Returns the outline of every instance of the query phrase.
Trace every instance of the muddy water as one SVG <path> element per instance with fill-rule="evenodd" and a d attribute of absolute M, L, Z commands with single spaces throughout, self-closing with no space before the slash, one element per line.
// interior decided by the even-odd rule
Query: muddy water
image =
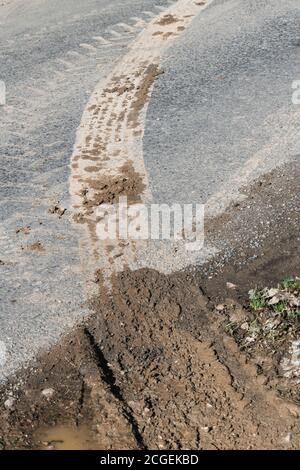
<path fill-rule="evenodd" d="M 81 425 L 77 427 L 59 425 L 50 428 L 46 428 L 38 430 L 35 436 L 36 446 L 37 448 L 47 450 L 99 450 L 100 448 L 99 442 L 95 440 L 94 433 L 88 425 Z"/>

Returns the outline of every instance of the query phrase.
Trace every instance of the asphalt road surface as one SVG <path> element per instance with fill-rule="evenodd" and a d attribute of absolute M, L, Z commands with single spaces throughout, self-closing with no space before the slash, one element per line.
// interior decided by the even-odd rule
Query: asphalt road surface
<path fill-rule="evenodd" d="M 7 105 L 0 108 L 1 128 L 0 136 L 1 154 L 0 297 L 0 340 L 6 349 L 6 362 L 1 371 L 2 379 L 52 343 L 86 313 L 78 253 L 78 235 L 68 218 L 69 200 L 68 185 L 70 157 L 83 110 L 97 82 L 111 70 L 112 66 L 126 51 L 128 45 L 151 18 L 171 2 L 155 0 L 74 1 L 28 0 L 4 4 L 0 9 L 0 79 L 5 81 L 7 88 Z M 144 139 L 144 155 L 154 200 L 165 203 L 184 202 L 206 203 L 218 192 L 225 205 L 236 189 L 260 173 L 270 169 L 284 161 L 295 159 L 300 154 L 299 131 L 299 107 L 292 103 L 292 81 L 299 79 L 300 54 L 299 29 L 300 12 L 298 0 L 215 0 L 171 46 L 164 58 L 162 66 L 164 73 L 156 83 L 149 106 Z M 68 210 L 61 216 L 48 210 L 55 206 Z"/>
<path fill-rule="evenodd" d="M 286 160 L 292 159 L 300 153 L 299 123 L 299 107 L 292 103 L 292 82 L 299 79 L 300 63 L 300 38 L 299 34 L 300 6 L 298 0 L 216 0 L 195 19 L 185 35 L 170 48 L 162 66 L 164 73 L 156 85 L 149 106 L 144 144 L 144 156 L 154 199 L 160 202 L 205 203 L 237 173 L 241 175 L 246 162 L 257 155 L 257 166 L 241 183 L 247 183 L 249 178 Z"/>

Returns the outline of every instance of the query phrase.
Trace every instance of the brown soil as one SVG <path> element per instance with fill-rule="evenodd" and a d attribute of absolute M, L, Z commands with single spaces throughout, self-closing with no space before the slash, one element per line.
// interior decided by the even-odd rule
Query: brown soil
<path fill-rule="evenodd" d="M 267 309 L 260 311 L 254 311 L 248 308 L 244 308 L 235 301 L 228 299 L 225 305 L 219 305 L 220 313 L 220 318 L 223 318 L 223 325 L 224 329 L 235 341 L 248 360 L 254 364 L 258 375 L 260 375 L 265 386 L 270 390 L 275 390 L 279 396 L 284 397 L 289 401 L 300 405 L 300 352 L 299 347 L 300 327 L 300 323 L 299 319 L 291 318 L 284 314 L 278 314 L 271 310 Z"/>
<path fill-rule="evenodd" d="M 55 440 L 61 440 L 61 426 L 65 426 L 67 442 L 72 426 L 77 439 L 83 426 L 88 426 L 92 434 L 88 447 L 107 449 L 298 449 L 300 444 L 300 429 L 299 384 L 282 377 L 279 364 L 289 353 L 289 342 L 279 342 L 262 354 L 265 338 L 248 350 L 243 347 L 240 329 L 245 321 L 251 322 L 252 318 L 247 307 L 247 291 L 256 286 L 273 286 L 285 277 L 299 274 L 299 255 L 297 229 L 297 190 L 298 174 L 296 166 L 288 166 L 264 177 L 249 190 L 247 199 L 210 224 L 208 239 L 217 242 L 219 231 L 229 241 L 233 254 L 221 255 L 198 271 L 177 273 L 167 276 L 152 270 L 126 271 L 113 278 L 113 291 L 107 295 L 98 274 L 99 295 L 91 301 L 92 315 L 88 320 L 36 363 L 3 388 L 0 394 L 0 444 L 6 448 L 56 448 Z M 256 242 L 254 247 L 248 242 L 247 235 L 257 223 Z M 232 321 L 239 327 L 233 330 L 227 327 Z M 262 220 L 269 224 L 259 232 Z M 225 308 L 217 307 L 221 302 Z M 45 442 L 45 436 L 52 436 Z"/>
<path fill-rule="evenodd" d="M 243 188 L 243 192 L 246 197 L 243 201 L 234 204 L 220 216 L 207 222 L 205 231 L 206 239 L 213 246 L 220 248 L 221 254 L 217 256 L 201 270 L 200 282 L 207 295 L 213 297 L 221 302 L 229 296 L 243 304 L 248 297 L 248 290 L 257 286 L 261 288 L 273 285 L 285 278 L 299 275 L 299 207 L 298 188 L 300 172 L 300 162 L 297 160 L 262 176 L 249 187 Z M 238 290 L 227 290 L 226 281 L 238 285 Z M 225 249 L 218 240 L 228 240 Z"/>
<path fill-rule="evenodd" d="M 101 289 L 99 296 L 92 301 L 93 315 L 86 323 L 40 360 L 39 365 L 23 374 L 1 392 L 2 412 L 0 416 L 1 441 L 5 448 L 56 448 L 55 441 L 60 441 L 61 425 L 73 426 L 73 431 L 87 425 L 92 435 L 88 448 L 117 449 L 267 449 L 298 448 L 300 435 L 299 408 L 291 402 L 281 400 L 272 388 L 267 386 L 266 377 L 247 356 L 240 351 L 236 343 L 226 330 L 223 315 L 215 311 L 215 303 L 204 295 L 197 277 L 184 273 L 165 276 L 149 269 L 135 272 L 127 271 L 115 277 L 113 292 L 109 295 Z M 238 307 L 233 301 L 229 310 L 236 313 Z M 45 434 L 45 428 L 53 427 L 52 431 Z M 44 391 L 54 389 L 49 397 Z M 45 442 L 45 435 L 53 436 Z M 6 404 L 11 396 L 14 401 Z"/>

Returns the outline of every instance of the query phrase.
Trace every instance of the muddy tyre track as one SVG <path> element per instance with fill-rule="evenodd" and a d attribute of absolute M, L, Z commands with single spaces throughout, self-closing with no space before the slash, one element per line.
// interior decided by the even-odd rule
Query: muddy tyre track
<path fill-rule="evenodd" d="M 167 10 L 153 19 L 146 28 L 133 43 L 128 53 L 116 66 L 110 75 L 97 86 L 84 113 L 77 137 L 71 162 L 70 190 L 73 202 L 74 220 L 82 225 L 82 248 L 84 269 L 90 278 L 95 270 L 101 268 L 106 279 L 114 272 L 120 272 L 128 265 L 134 268 L 136 249 L 134 241 L 124 244 L 121 240 L 107 243 L 97 240 L 96 227 L 100 219 L 96 212 L 100 205 L 117 203 L 120 196 L 127 196 L 129 204 L 140 202 L 146 203 L 151 201 L 147 173 L 143 158 L 143 145 L 144 125 L 147 106 L 154 82 L 163 71 L 160 70 L 160 60 L 168 45 L 186 29 L 196 15 L 212 2 L 195 2 L 191 0 L 179 0 Z"/>

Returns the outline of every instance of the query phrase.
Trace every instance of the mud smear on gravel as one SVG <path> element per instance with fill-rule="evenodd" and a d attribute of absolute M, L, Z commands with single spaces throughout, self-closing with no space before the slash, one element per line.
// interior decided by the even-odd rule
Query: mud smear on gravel
<path fill-rule="evenodd" d="M 135 203 L 140 202 L 140 195 L 144 188 L 144 186 L 140 176 L 134 169 L 131 161 L 129 161 L 121 167 L 121 173 L 114 178 L 112 176 L 106 177 L 102 175 L 101 180 L 92 178 L 89 180 L 85 180 L 88 186 L 82 193 L 84 212 L 76 215 L 76 222 L 85 222 L 87 217 L 94 213 L 97 207 L 103 204 L 112 204 L 117 203 L 120 196 L 127 196 L 129 203 Z M 90 190 L 92 190 L 92 196 L 90 196 Z"/>
<path fill-rule="evenodd" d="M 45 248 L 41 242 L 38 241 L 30 245 L 26 246 L 25 250 L 28 251 L 41 253 L 45 252 Z"/>
<path fill-rule="evenodd" d="M 96 228 L 99 223 L 97 208 L 104 203 L 114 202 L 117 196 L 129 196 L 129 204 L 136 202 L 147 202 L 151 200 L 151 193 L 143 155 L 143 136 L 147 106 L 155 80 L 160 75 L 160 61 L 169 43 L 187 27 L 202 9 L 190 0 L 180 0 L 163 13 L 154 18 L 132 43 L 130 49 L 116 65 L 104 81 L 98 83 L 83 114 L 77 133 L 71 163 L 70 187 L 71 201 L 74 216 L 73 220 L 82 224 L 78 229 L 81 234 L 82 269 L 86 274 L 88 284 L 99 264 L 106 274 L 108 284 L 111 271 L 120 272 L 124 266 L 134 267 L 137 260 L 136 243 L 127 244 L 126 248 L 116 245 L 116 256 L 107 256 L 107 249 L 104 243 L 100 243 L 96 236 Z M 110 218 L 108 214 L 100 219 L 103 224 Z M 112 195 L 109 188 L 106 193 L 105 186 L 112 187 Z M 162 31 L 162 35 L 154 35 L 158 31 Z M 127 168 L 130 163 L 131 168 Z"/>
<path fill-rule="evenodd" d="M 176 23 L 183 20 L 178 19 L 178 18 L 171 14 L 166 14 L 158 21 L 155 23 L 161 26 L 164 26 Z"/>
<path fill-rule="evenodd" d="M 86 188 L 81 191 L 82 203 L 82 209 L 74 214 L 73 219 L 76 223 L 85 224 L 88 228 L 90 236 L 96 247 L 99 242 L 96 233 L 97 224 L 100 220 L 97 215 L 97 209 L 104 204 L 117 204 L 120 196 L 126 196 L 129 204 L 132 204 L 141 202 L 141 195 L 145 187 L 141 175 L 136 172 L 134 168 L 133 164 L 130 160 L 122 165 L 117 176 L 104 176 L 103 174 L 101 178 L 93 177 L 85 180 Z"/>
<path fill-rule="evenodd" d="M 143 80 L 138 89 L 135 95 L 130 111 L 128 118 L 128 123 L 132 128 L 136 128 L 138 125 L 138 121 L 140 114 L 149 98 L 149 93 L 152 86 L 157 77 L 162 73 L 159 69 L 158 65 L 154 64 L 149 64 L 146 68 L 144 72 L 141 72 L 144 76 Z"/>

